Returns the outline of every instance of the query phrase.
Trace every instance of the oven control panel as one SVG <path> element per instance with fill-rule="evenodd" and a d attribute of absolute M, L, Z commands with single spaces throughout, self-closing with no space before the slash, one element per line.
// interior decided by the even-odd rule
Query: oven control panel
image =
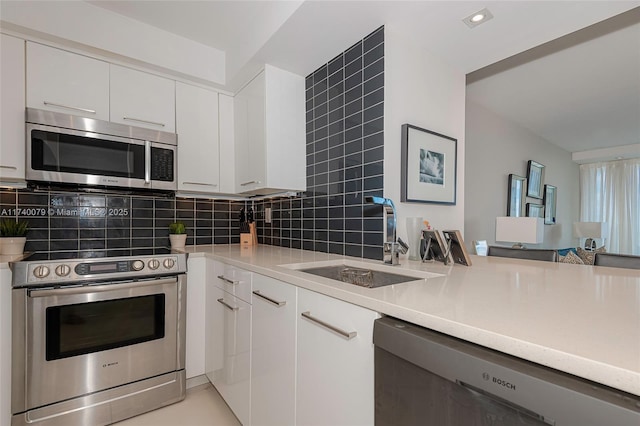
<path fill-rule="evenodd" d="M 73 259 L 26 262 L 20 262 L 24 277 L 21 282 L 14 282 L 13 286 L 72 283 L 76 281 L 84 281 L 95 278 L 100 280 L 111 279 L 134 279 L 139 276 L 143 277 L 186 272 L 186 256 L 179 254 L 131 258 L 87 259 Z"/>

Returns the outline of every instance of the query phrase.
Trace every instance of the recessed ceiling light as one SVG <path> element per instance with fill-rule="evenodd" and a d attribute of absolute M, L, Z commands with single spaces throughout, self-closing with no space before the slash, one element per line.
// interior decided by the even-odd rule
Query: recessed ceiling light
<path fill-rule="evenodd" d="M 463 19 L 463 21 L 470 29 L 493 18 L 493 16 L 489 10 L 485 8 L 475 13 L 474 13 Z"/>

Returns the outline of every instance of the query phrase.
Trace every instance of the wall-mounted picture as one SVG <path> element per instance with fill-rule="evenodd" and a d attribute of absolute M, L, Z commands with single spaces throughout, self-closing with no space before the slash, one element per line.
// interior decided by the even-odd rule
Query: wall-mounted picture
<path fill-rule="evenodd" d="M 535 198 L 539 199 L 543 199 L 544 170 L 545 166 L 533 160 L 529 160 L 527 170 L 527 179 L 528 183 L 527 190 L 527 197 Z"/>
<path fill-rule="evenodd" d="M 527 202 L 526 209 L 527 217 L 537 217 L 544 218 L 544 207 L 542 204 L 528 203 Z"/>
<path fill-rule="evenodd" d="M 510 173 L 508 183 L 507 216 L 516 217 L 520 217 L 525 216 L 525 204 L 526 182 L 526 178 Z"/>
<path fill-rule="evenodd" d="M 456 188 L 457 140 L 447 136 L 405 123 L 402 127 L 401 168 L 401 202 L 413 202 L 447 204 L 456 204 Z"/>
<path fill-rule="evenodd" d="M 544 224 L 556 224 L 556 212 L 557 194 L 557 190 L 556 186 L 550 185 L 544 185 Z"/>

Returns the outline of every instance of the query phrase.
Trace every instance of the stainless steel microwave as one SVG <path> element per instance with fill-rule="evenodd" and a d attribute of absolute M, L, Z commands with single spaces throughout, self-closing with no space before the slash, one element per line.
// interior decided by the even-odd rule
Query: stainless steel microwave
<path fill-rule="evenodd" d="M 177 157 L 177 134 L 164 132 L 31 108 L 26 109 L 26 130 L 27 134 L 26 153 L 27 158 L 26 171 L 26 181 L 50 183 L 71 184 L 80 186 L 111 187 L 173 191 L 177 189 L 176 169 Z"/>

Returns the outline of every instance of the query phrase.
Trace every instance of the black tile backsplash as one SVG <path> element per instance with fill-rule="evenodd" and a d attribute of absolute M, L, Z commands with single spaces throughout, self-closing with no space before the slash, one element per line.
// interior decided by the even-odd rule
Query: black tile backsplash
<path fill-rule="evenodd" d="M 384 105 L 384 26 L 375 31 L 306 77 L 306 117 L 307 191 L 299 197 L 256 202 L 259 242 L 267 244 L 376 259 L 382 259 L 383 229 L 383 215 L 381 207 L 363 205 L 365 195 L 383 196 L 384 129 L 383 125 Z M 272 224 L 264 223 L 264 208 L 272 208 Z"/>
<path fill-rule="evenodd" d="M 383 196 L 384 132 L 384 27 L 381 27 L 306 77 L 306 131 L 307 191 L 296 197 L 253 201 L 238 201 L 174 198 L 123 194 L 22 190 L 0 190 L 0 216 L 28 220 L 30 224 L 25 250 L 30 251 L 158 247 L 169 246 L 168 224 L 179 219 L 187 225 L 187 245 L 232 244 L 240 242 L 238 222 L 240 208 L 254 205 L 259 243 L 382 260 L 383 230 L 383 215 L 381 207 L 363 204 L 365 195 Z M 272 221 L 268 225 L 264 218 L 265 208 L 272 208 Z"/>
<path fill-rule="evenodd" d="M 107 193 L 98 195 L 77 192 L 23 190 L 0 190 L 0 218 L 10 218 L 28 221 L 30 226 L 27 236 L 26 251 L 49 251 L 157 247 L 169 247 L 168 224 L 177 220 L 183 221 L 187 227 L 187 244 L 222 244 L 239 243 L 238 217 L 240 209 L 246 205 L 245 201 L 209 200 L 114 194 Z"/>

